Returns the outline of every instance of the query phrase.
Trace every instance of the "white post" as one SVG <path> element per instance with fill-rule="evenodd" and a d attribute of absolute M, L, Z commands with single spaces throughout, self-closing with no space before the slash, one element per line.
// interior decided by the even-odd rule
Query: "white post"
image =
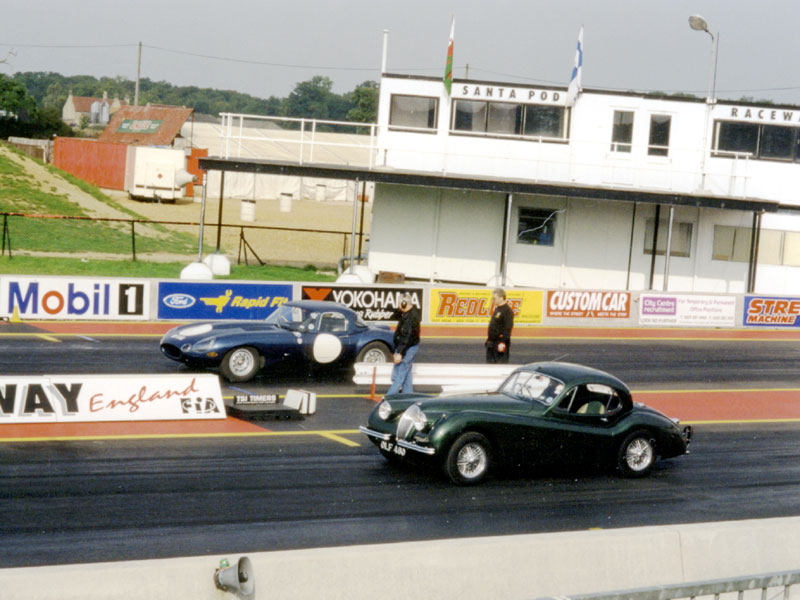
<path fill-rule="evenodd" d="M 382 74 L 387 72 L 388 46 L 388 38 L 389 30 L 384 28 L 383 33 L 383 48 L 382 53 L 381 72 Z"/>

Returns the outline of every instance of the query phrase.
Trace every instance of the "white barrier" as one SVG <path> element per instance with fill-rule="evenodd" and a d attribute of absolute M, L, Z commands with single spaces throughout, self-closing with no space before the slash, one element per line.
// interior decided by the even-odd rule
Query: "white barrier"
<path fill-rule="evenodd" d="M 254 553 L 249 555 L 255 578 L 256 598 L 354 600 L 404 600 L 419 593 L 444 600 L 518 599 L 607 591 L 792 570 L 800 564 L 800 517 L 788 518 L 480 538 Z M 213 575 L 222 555 L 201 557 L 32 568 L 0 569 L 0 588 L 4 600 L 234 600 L 234 596 L 215 589 Z M 240 554 L 226 555 L 232 565 Z"/>
<path fill-rule="evenodd" d="M 485 364 L 415 363 L 413 367 L 413 380 L 415 385 L 424 386 L 441 386 L 444 392 L 457 391 L 494 391 L 518 365 Z M 353 382 L 358 385 L 391 385 L 392 363 L 355 363 Z"/>

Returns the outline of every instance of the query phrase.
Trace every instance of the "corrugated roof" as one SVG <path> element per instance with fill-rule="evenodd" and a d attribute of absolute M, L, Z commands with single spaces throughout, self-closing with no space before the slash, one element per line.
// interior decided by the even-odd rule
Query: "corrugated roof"
<path fill-rule="evenodd" d="M 194 111 L 190 108 L 155 105 L 148 106 L 123 106 L 112 117 L 109 123 L 98 139 L 105 142 L 117 142 L 135 145 L 160 146 L 169 146 L 180 132 L 182 126 Z"/>

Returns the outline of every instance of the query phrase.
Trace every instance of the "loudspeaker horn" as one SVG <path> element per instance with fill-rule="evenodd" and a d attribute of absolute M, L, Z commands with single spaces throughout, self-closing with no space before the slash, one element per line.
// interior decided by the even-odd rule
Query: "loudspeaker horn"
<path fill-rule="evenodd" d="M 178 169 L 175 173 L 175 183 L 176 187 L 180 188 L 190 183 L 193 183 L 197 181 L 197 177 L 184 169 Z"/>
<path fill-rule="evenodd" d="M 241 557 L 236 565 L 224 568 L 216 569 L 214 576 L 215 584 L 217 588 L 234 594 L 243 600 L 252 600 L 255 595 L 255 587 L 254 574 L 251 562 L 248 557 Z"/>

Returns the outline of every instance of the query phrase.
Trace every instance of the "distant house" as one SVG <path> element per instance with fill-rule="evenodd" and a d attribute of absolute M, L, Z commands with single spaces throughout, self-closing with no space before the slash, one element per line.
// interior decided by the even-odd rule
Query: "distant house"
<path fill-rule="evenodd" d="M 121 107 L 127 104 L 127 101 L 121 101 L 115 97 L 110 103 L 106 92 L 105 91 L 102 98 L 90 97 L 73 96 L 71 90 L 62 110 L 62 119 L 67 125 L 76 126 L 80 125 L 82 117 L 86 116 L 90 124 L 106 125 L 109 121 L 112 115 L 118 111 Z"/>

